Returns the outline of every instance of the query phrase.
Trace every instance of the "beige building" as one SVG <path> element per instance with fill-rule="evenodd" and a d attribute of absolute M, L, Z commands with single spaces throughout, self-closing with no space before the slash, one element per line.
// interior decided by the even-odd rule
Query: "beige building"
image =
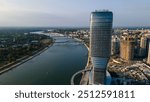
<path fill-rule="evenodd" d="M 134 56 L 134 52 L 135 42 L 135 38 L 134 37 L 130 35 L 125 35 L 127 36 L 122 36 L 120 40 L 121 40 L 120 43 L 120 56 L 121 58 L 126 60 L 129 61 L 133 60 Z"/>
<path fill-rule="evenodd" d="M 150 64 L 150 43 L 149 41 L 149 45 L 148 54 L 147 63 Z"/>
<path fill-rule="evenodd" d="M 147 38 L 144 36 L 142 36 L 140 40 L 140 50 L 139 55 L 141 56 L 145 56 L 146 54 L 146 48 Z"/>

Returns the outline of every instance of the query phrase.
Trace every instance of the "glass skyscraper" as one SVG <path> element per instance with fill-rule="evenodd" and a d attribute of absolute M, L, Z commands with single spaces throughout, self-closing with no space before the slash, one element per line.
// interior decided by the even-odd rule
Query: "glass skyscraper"
<path fill-rule="evenodd" d="M 90 57 L 92 62 L 93 68 L 93 84 L 105 84 L 106 72 L 107 64 L 109 60 L 111 52 L 111 37 L 112 29 L 113 13 L 111 11 L 103 10 L 101 11 L 95 11 L 91 13 L 90 26 Z"/>

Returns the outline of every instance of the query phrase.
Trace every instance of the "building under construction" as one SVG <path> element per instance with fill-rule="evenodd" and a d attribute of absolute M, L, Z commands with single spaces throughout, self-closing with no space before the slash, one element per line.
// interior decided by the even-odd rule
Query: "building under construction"
<path fill-rule="evenodd" d="M 129 61 L 130 61 L 134 59 L 134 55 L 135 41 L 136 41 L 134 36 L 128 34 L 126 35 L 122 35 L 120 41 L 120 56 L 121 58 L 126 60 Z"/>
<path fill-rule="evenodd" d="M 141 57 L 145 57 L 146 55 L 146 47 L 147 41 L 147 37 L 143 36 L 142 36 L 140 40 L 140 49 L 139 56 Z"/>
<path fill-rule="evenodd" d="M 150 41 L 149 43 L 149 47 L 148 54 L 147 63 L 150 64 Z"/>

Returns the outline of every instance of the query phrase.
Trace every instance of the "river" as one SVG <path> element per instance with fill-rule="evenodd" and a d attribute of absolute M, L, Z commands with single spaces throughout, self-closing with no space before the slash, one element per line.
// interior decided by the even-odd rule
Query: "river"
<path fill-rule="evenodd" d="M 73 74 L 79 70 L 83 69 L 85 66 L 87 62 L 87 56 L 88 58 L 87 52 L 88 54 L 87 48 L 81 43 L 71 38 L 65 37 L 66 36 L 62 36 L 55 34 L 57 35 L 49 35 L 52 36 L 54 40 L 55 38 L 55 43 L 45 51 L 39 55 L 28 61 L 7 72 L 0 75 L 0 84 L 3 85 L 68 85 L 70 84 L 70 80 Z"/>

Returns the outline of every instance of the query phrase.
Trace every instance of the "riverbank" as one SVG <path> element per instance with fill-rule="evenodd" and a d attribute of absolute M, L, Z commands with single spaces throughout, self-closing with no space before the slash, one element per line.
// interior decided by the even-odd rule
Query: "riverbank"
<path fill-rule="evenodd" d="M 56 35 L 52 36 L 53 34 L 47 34 L 51 37 L 57 41 L 63 43 L 55 43 L 49 48 L 45 51 L 39 55 L 28 61 L 16 67 L 11 70 L 0 75 L 0 84 L 3 85 L 70 85 L 70 79 L 73 74 L 78 71 L 82 69 L 86 66 L 87 60 L 87 50 L 85 46 L 81 43 L 74 39 L 68 38 L 65 36 L 60 36 L 55 34 Z M 66 42 L 62 42 L 66 40 L 69 40 Z"/>
<path fill-rule="evenodd" d="M 0 75 L 10 70 L 11 70 L 16 67 L 28 61 L 29 60 L 30 60 L 35 57 L 39 55 L 43 52 L 47 50 L 48 48 L 52 46 L 54 42 L 53 40 L 53 43 L 52 43 L 48 46 L 44 48 L 42 48 L 33 52 L 32 55 L 32 56 L 27 55 L 22 57 L 23 58 L 20 58 L 13 62 L 7 64 L 1 67 L 0 68 Z"/>

